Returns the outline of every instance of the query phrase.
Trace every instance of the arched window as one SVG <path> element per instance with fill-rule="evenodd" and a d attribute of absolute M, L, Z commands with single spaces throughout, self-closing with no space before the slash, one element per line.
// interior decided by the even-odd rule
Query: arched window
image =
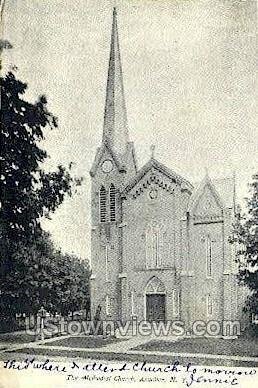
<path fill-rule="evenodd" d="M 110 221 L 112 222 L 116 221 L 116 192 L 115 187 L 112 183 L 109 190 L 109 194 L 110 210 Z"/>
<path fill-rule="evenodd" d="M 180 307 L 180 294 L 178 290 L 173 290 L 173 312 L 174 316 L 178 316 L 179 315 Z"/>
<path fill-rule="evenodd" d="M 164 294 L 165 292 L 165 287 L 163 283 L 155 276 L 151 278 L 147 284 L 146 289 L 146 294 Z"/>
<path fill-rule="evenodd" d="M 106 295 L 106 299 L 105 301 L 106 307 L 105 305 L 106 309 L 106 315 L 111 315 L 111 303 L 109 295 Z"/>
<path fill-rule="evenodd" d="M 100 188 L 99 195 L 99 201 L 100 217 L 100 221 L 101 223 L 106 222 L 106 218 L 107 214 L 106 215 L 107 210 L 106 206 L 107 198 L 106 191 L 104 187 L 103 186 Z"/>
<path fill-rule="evenodd" d="M 111 280 L 109 278 L 109 248 L 110 248 L 108 244 L 107 244 L 105 248 L 105 267 L 106 277 L 106 281 L 107 281 Z"/>
<path fill-rule="evenodd" d="M 160 261 L 161 255 L 160 249 L 161 247 L 161 233 L 160 228 L 156 225 L 151 225 L 147 228 L 146 233 L 146 264 L 147 268 L 159 268 L 161 265 L 161 259 Z"/>
<path fill-rule="evenodd" d="M 153 262 L 155 267 L 159 267 L 159 236 L 160 232 L 158 227 L 153 227 L 152 231 L 152 235 L 153 251 Z"/>
<path fill-rule="evenodd" d="M 213 307 L 211 295 L 209 293 L 207 296 L 207 315 L 208 317 L 212 315 L 213 311 Z"/>
<path fill-rule="evenodd" d="M 206 273 L 207 277 L 211 277 L 212 275 L 212 241 L 210 235 L 208 235 L 206 241 Z"/>
<path fill-rule="evenodd" d="M 135 310 L 134 312 L 135 305 L 134 300 L 135 292 L 133 289 L 131 292 L 131 314 L 132 316 L 135 315 Z"/>

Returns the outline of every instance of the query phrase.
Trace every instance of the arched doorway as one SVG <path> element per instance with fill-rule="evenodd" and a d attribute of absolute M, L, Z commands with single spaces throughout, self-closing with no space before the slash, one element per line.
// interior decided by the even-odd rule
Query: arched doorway
<path fill-rule="evenodd" d="M 164 285 L 158 278 L 154 276 L 148 281 L 145 292 L 145 302 L 146 320 L 150 322 L 157 321 L 165 321 L 166 310 L 165 312 L 166 300 L 165 289 Z"/>

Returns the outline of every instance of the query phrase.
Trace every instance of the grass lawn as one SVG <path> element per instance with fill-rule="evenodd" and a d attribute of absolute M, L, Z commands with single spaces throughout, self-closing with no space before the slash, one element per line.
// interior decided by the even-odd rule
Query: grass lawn
<path fill-rule="evenodd" d="M 87 336 L 83 337 L 81 336 L 79 337 L 71 337 L 62 339 L 62 338 L 57 340 L 53 340 L 53 342 L 49 342 L 48 341 L 47 346 L 61 346 L 77 348 L 99 348 L 109 344 L 125 341 L 125 339 L 118 339 L 114 337 L 109 337 L 105 338 L 100 336 L 98 337 L 93 337 Z"/>
<path fill-rule="evenodd" d="M 169 352 L 188 353 L 195 353 L 214 354 L 234 356 L 243 356 L 258 357 L 258 339 L 249 339 L 240 337 L 236 339 L 229 339 L 207 338 L 187 338 L 180 340 L 176 342 L 172 342 L 161 340 L 153 340 L 149 342 L 138 346 L 132 349 L 134 350 L 139 350 Z"/>
<path fill-rule="evenodd" d="M 13 332 L 9 332 L 11 333 L 1 333 L 0 336 L 0 344 L 5 342 L 9 344 L 19 344 L 33 342 L 40 340 L 40 335 L 30 334 L 29 334 L 25 332 L 17 332 L 19 333 Z M 55 337 L 45 335 L 45 339 L 52 338 L 54 339 Z"/>
<path fill-rule="evenodd" d="M 30 335 L 24 332 L 25 333 L 18 333 L 12 332 L 14 333 L 10 333 L 0 334 L 0 343 L 2 342 L 13 343 L 11 344 L 18 343 L 26 343 L 35 341 L 35 335 Z"/>

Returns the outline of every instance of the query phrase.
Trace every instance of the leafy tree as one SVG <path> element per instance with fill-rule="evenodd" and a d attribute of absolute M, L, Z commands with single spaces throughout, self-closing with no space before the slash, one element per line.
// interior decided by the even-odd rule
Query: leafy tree
<path fill-rule="evenodd" d="M 90 273 L 89 262 L 81 259 L 74 255 L 65 254 L 61 257 L 64 263 L 68 266 L 69 270 L 65 276 L 66 279 L 69 285 L 69 287 L 66 293 L 62 293 L 61 298 L 61 313 L 65 315 L 70 311 L 72 312 L 84 309 L 88 312 L 89 308 L 89 279 Z"/>
<path fill-rule="evenodd" d="M 237 219 L 234 228 L 234 235 L 232 241 L 233 242 L 237 243 L 237 260 L 239 264 L 239 278 L 241 283 L 246 285 L 250 290 L 250 294 L 247 299 L 246 304 L 246 309 L 251 313 L 258 313 L 258 173 L 253 176 L 253 180 L 250 186 L 250 196 L 247 200 L 247 214 L 242 214 L 240 208 L 237 215 Z"/>
<path fill-rule="evenodd" d="M 60 295 L 65 295 L 69 288 L 74 286 L 71 280 L 71 260 L 67 263 L 64 256 L 55 250 L 49 238 L 42 230 L 40 220 L 44 217 L 49 217 L 64 200 L 66 195 L 71 196 L 75 186 L 80 184 L 82 180 L 71 177 L 71 163 L 67 169 L 60 164 L 55 171 L 47 172 L 43 169 L 44 162 L 48 156 L 47 152 L 39 145 L 44 138 L 46 129 L 57 128 L 57 119 L 47 110 L 47 101 L 45 96 L 40 96 L 34 104 L 25 100 L 24 96 L 28 86 L 16 78 L 14 71 L 9 73 L 1 79 L 1 121 L 0 142 L 1 146 L 0 161 L 1 165 L 0 182 L 1 203 L 0 216 L 0 292 L 1 296 L 0 315 L 12 315 L 22 308 L 22 312 L 33 312 L 42 304 L 52 311 L 60 308 Z M 79 277 L 73 272 L 74 280 Z M 62 278 L 63 274 L 66 278 Z"/>
<path fill-rule="evenodd" d="M 0 52 L 1 54 L 3 50 L 6 49 L 11 49 L 12 47 L 11 43 L 7 40 L 0 39 Z"/>
<path fill-rule="evenodd" d="M 33 240 L 37 234 L 41 233 L 40 220 L 42 216 L 48 216 L 63 202 L 65 194 L 71 195 L 73 183 L 80 183 L 72 178 L 69 171 L 60 165 L 55 172 L 46 173 L 41 166 L 48 156 L 46 151 L 40 148 L 39 144 L 44 138 L 44 130 L 48 127 L 57 127 L 57 120 L 47 109 L 47 101 L 45 96 L 41 96 L 35 104 L 29 103 L 22 98 L 27 88 L 26 84 L 16 79 L 14 73 L 10 72 L 1 81 L 1 103 L 2 107 L 1 120 L 1 132 L 0 136 L 1 146 L 1 178 L 0 182 L 1 196 L 1 215 L 2 231 L 7 242 L 21 240 L 26 241 Z"/>
<path fill-rule="evenodd" d="M 89 279 L 90 273 L 88 261 L 79 259 L 76 255 L 63 254 L 55 248 L 48 234 L 45 232 L 30 245 L 19 242 L 16 245 L 16 251 L 12 257 L 12 265 L 11 269 L 6 276 L 6 280 L 1 287 L 2 291 L 0 302 L 0 310 L 8 311 L 10 316 L 16 313 L 36 314 L 42 305 L 48 312 L 66 314 L 70 311 L 85 308 L 88 302 L 89 296 Z"/>

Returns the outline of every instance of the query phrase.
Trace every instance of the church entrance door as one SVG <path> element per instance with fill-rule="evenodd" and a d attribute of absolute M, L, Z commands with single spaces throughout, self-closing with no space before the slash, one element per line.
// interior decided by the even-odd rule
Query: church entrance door
<path fill-rule="evenodd" d="M 150 322 L 157 321 L 165 321 L 165 295 L 163 294 L 147 294 L 146 297 L 146 320 Z"/>

